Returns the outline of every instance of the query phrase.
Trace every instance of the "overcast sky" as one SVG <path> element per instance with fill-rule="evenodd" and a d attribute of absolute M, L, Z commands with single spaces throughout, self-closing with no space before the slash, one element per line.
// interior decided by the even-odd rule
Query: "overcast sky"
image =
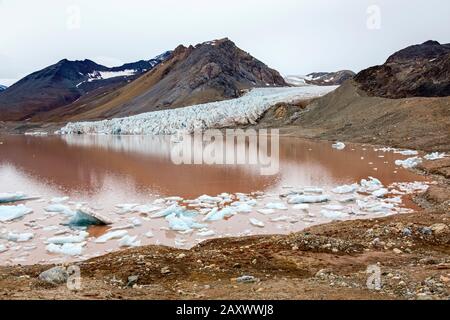
<path fill-rule="evenodd" d="M 218 38 L 228 37 L 240 47 L 283 74 L 305 74 L 315 71 L 331 71 L 341 69 L 350 69 L 358 71 L 372 65 L 383 63 L 391 53 L 408 45 L 419 43 L 432 39 L 445 43 L 450 42 L 450 1 L 434 0 L 231 0 L 224 1 L 208 0 L 123 0 L 0 0 L 0 83 L 11 85 L 12 80 L 55 63 L 65 57 L 72 60 L 87 58 L 106 65 L 115 65 L 142 59 L 149 59 L 180 44 L 188 45 Z"/>

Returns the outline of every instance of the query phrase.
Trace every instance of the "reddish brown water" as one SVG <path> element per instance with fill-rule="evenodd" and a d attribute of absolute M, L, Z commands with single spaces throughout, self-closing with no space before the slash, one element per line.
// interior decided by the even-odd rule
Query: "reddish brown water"
<path fill-rule="evenodd" d="M 0 228 L 10 231 L 35 232 L 35 238 L 25 245 L 35 244 L 38 248 L 16 261 L 19 249 L 13 250 L 15 245 L 0 239 L 0 243 L 9 246 L 10 250 L 0 254 L 0 263 L 6 264 L 54 261 L 58 262 L 69 258 L 46 253 L 44 241 L 53 233 L 36 228 L 31 231 L 25 223 L 36 220 L 41 227 L 61 224 L 61 217 L 45 218 L 43 209 L 51 198 L 59 196 L 69 196 L 72 201 L 86 202 L 96 210 L 114 217 L 117 225 L 122 225 L 135 215 L 118 216 L 115 212 L 115 205 L 125 203 L 147 204 L 160 197 L 175 196 L 192 199 L 204 194 L 214 196 L 221 193 L 247 193 L 262 191 L 269 195 L 264 201 L 280 201 L 277 196 L 287 187 L 317 186 L 328 190 L 338 185 L 355 183 L 370 176 L 380 179 L 385 186 L 395 182 L 425 181 L 424 178 L 409 171 L 395 166 L 394 160 L 407 158 L 398 154 L 379 152 L 370 147 L 348 145 L 344 151 L 333 150 L 330 143 L 290 138 L 280 138 L 280 169 L 278 174 L 271 176 L 260 176 L 259 167 L 254 165 L 174 165 L 170 159 L 169 137 L 121 136 L 70 136 L 62 137 L 0 136 L 0 192 L 24 192 L 29 195 L 39 195 L 42 201 L 26 201 L 26 205 L 34 210 L 33 214 L 8 224 L 0 222 Z M 230 220 L 213 223 L 218 236 L 242 234 L 248 228 L 252 234 L 283 233 L 297 231 L 311 224 L 322 223 L 327 219 L 296 223 L 271 223 L 268 217 L 255 213 L 235 216 Z M 167 226 L 164 220 L 149 220 L 143 221 L 142 226 L 129 230 L 129 234 L 138 235 L 143 244 L 157 243 L 173 245 L 176 238 L 186 240 L 186 247 L 192 246 L 199 237 L 192 235 L 181 236 L 175 232 L 159 229 Z M 103 253 L 107 250 L 118 249 L 116 240 L 100 245 L 89 242 L 85 250 L 85 257 Z M 257 228 L 249 225 L 248 219 L 253 216 L 266 223 L 266 228 Z M 91 228 L 90 234 L 97 237 L 109 228 Z M 141 235 L 151 230 L 155 236 L 149 239 Z"/>

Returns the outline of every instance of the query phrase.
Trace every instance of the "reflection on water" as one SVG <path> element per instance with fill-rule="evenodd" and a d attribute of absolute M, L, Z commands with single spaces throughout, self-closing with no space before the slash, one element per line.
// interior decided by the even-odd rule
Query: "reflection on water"
<path fill-rule="evenodd" d="M 415 175 L 403 169 L 396 169 L 394 163 L 398 156 L 390 153 L 379 153 L 369 149 L 365 150 L 361 147 L 339 151 L 332 149 L 328 142 L 315 142 L 291 138 L 280 138 L 280 172 L 272 176 L 261 176 L 258 165 L 174 165 L 170 159 L 170 138 L 158 136 L 84 136 L 42 137 L 8 136 L 1 138 L 2 144 L 0 148 L 0 180 L 9 184 L 1 186 L 1 191 L 29 190 L 28 186 L 41 185 L 40 192 L 43 186 L 51 193 L 62 191 L 71 195 L 96 197 L 105 192 L 112 192 L 120 199 L 129 199 L 130 194 L 138 198 L 152 194 L 171 196 L 194 197 L 204 194 L 212 194 L 241 192 L 246 193 L 259 190 L 269 191 L 285 184 L 297 186 L 314 185 L 331 185 L 354 182 L 371 175 L 376 176 L 386 185 L 396 181 L 408 181 L 420 179 Z"/>
<path fill-rule="evenodd" d="M 403 158 L 397 154 L 377 152 L 371 147 L 349 146 L 343 151 L 332 149 L 331 143 L 289 138 L 280 138 L 279 163 L 280 171 L 272 176 L 262 176 L 258 165 L 174 165 L 170 158 L 171 145 L 169 137 L 141 136 L 54 136 L 44 137 L 15 136 L 0 136 L 0 193 L 21 191 L 31 195 L 40 195 L 43 201 L 27 201 L 26 205 L 34 209 L 33 214 L 10 224 L 0 225 L 9 231 L 28 232 L 30 223 L 38 224 L 33 230 L 39 247 L 23 259 L 20 263 L 59 262 L 60 257 L 47 254 L 42 240 L 52 236 L 51 232 L 43 231 L 42 227 L 61 224 L 60 217 L 47 218 L 44 214 L 44 209 L 52 197 L 67 195 L 74 201 L 86 201 L 92 207 L 107 214 L 116 215 L 115 205 L 122 203 L 147 204 L 160 197 L 175 196 L 192 199 L 204 194 L 215 196 L 221 193 L 249 193 L 262 190 L 267 194 L 279 194 L 287 187 L 317 186 L 328 189 L 337 185 L 354 183 L 370 176 L 378 178 L 386 185 L 397 182 L 423 181 L 424 178 L 402 168 L 397 168 L 394 163 L 396 159 Z M 179 234 L 163 229 L 168 226 L 163 220 L 154 219 L 146 221 L 129 233 L 144 234 L 150 230 L 156 235 L 151 239 L 140 238 L 143 244 L 159 243 L 173 246 Z M 226 221 L 217 222 L 214 226 L 219 235 L 236 235 L 251 227 L 248 223 L 249 215 L 240 215 Z M 283 223 L 271 224 L 267 217 L 267 225 L 264 229 L 253 228 L 253 233 L 284 233 L 300 230 L 309 224 L 302 222 L 297 224 Z M 96 246 L 89 241 L 85 254 L 98 255 L 108 250 L 118 249 L 116 242 Z M 0 263 L 19 263 L 11 250 L 0 255 Z M 90 229 L 91 236 L 100 236 L 107 228 Z M 119 224 L 129 223 L 130 216 L 121 216 L 117 218 Z M 191 245 L 196 241 L 193 235 L 183 237 Z"/>

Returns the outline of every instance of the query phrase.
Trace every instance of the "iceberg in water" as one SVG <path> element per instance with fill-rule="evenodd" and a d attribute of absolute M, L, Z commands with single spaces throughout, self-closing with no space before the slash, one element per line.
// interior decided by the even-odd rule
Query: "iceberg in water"
<path fill-rule="evenodd" d="M 167 215 L 166 219 L 169 223 L 169 228 L 175 231 L 186 231 L 194 229 L 202 229 L 206 227 L 206 225 L 198 223 L 191 217 L 181 215 L 173 214 L 172 214 L 168 216 Z"/>
<path fill-rule="evenodd" d="M 328 219 L 337 220 L 345 219 L 348 215 L 347 214 L 340 211 L 322 210 L 321 211 L 321 215 Z"/>
<path fill-rule="evenodd" d="M 431 153 L 424 156 L 425 159 L 428 160 L 432 161 L 442 159 L 446 157 L 446 153 L 445 153 L 433 152 L 435 153 Z"/>
<path fill-rule="evenodd" d="M 358 184 L 354 184 L 350 185 L 345 185 L 339 186 L 333 189 L 332 190 L 333 193 L 340 194 L 345 194 L 352 193 L 356 192 L 359 186 Z"/>
<path fill-rule="evenodd" d="M 32 239 L 33 239 L 34 235 L 33 233 L 21 233 L 21 234 L 10 232 L 8 233 L 2 234 L 0 235 L 0 239 L 3 239 L 8 241 L 17 242 L 26 242 Z"/>
<path fill-rule="evenodd" d="M 133 236 L 125 235 L 124 237 L 119 240 L 119 246 L 122 247 L 137 247 L 141 245 L 141 241 L 137 241 L 137 236 Z"/>
<path fill-rule="evenodd" d="M 299 195 L 295 196 L 292 196 L 288 198 L 288 203 L 291 204 L 313 203 L 321 203 L 330 201 L 330 197 L 327 195 Z"/>
<path fill-rule="evenodd" d="M 404 160 L 396 160 L 394 165 L 401 166 L 407 169 L 409 168 L 413 168 L 422 163 L 422 159 L 419 157 L 414 157 Z"/>
<path fill-rule="evenodd" d="M 58 204 L 53 204 L 48 206 L 44 209 L 46 212 L 61 213 L 68 216 L 72 216 L 75 215 L 75 212 L 65 205 L 57 203 Z"/>
<path fill-rule="evenodd" d="M 59 244 L 72 243 L 81 243 L 85 241 L 89 234 L 87 232 L 83 231 L 76 235 L 72 236 L 68 236 L 54 237 L 47 239 L 47 243 Z"/>
<path fill-rule="evenodd" d="M 257 227 L 261 228 L 265 227 L 265 224 L 262 222 L 254 218 L 250 218 L 249 220 L 251 224 Z"/>
<path fill-rule="evenodd" d="M 338 142 L 336 143 L 331 146 L 335 149 L 339 150 L 343 150 L 347 147 L 346 146 L 345 144 L 341 142 Z"/>
<path fill-rule="evenodd" d="M 105 234 L 97 238 L 94 242 L 97 243 L 105 243 L 110 240 L 115 239 L 120 239 L 127 235 L 129 233 L 125 230 L 115 230 L 117 231 L 112 231 Z"/>
<path fill-rule="evenodd" d="M 265 207 L 266 209 L 279 210 L 288 210 L 287 206 L 283 203 L 267 203 Z"/>
<path fill-rule="evenodd" d="M 107 225 L 112 224 L 112 221 L 106 217 L 103 216 L 87 208 L 82 208 L 77 210 L 75 214 L 69 222 L 68 225 L 72 226 L 81 227 L 85 227 L 93 225 Z"/>
<path fill-rule="evenodd" d="M 59 245 L 51 243 L 46 246 L 46 250 L 51 253 L 73 256 L 81 255 L 83 250 L 83 248 L 86 244 L 86 242 L 81 242 L 83 243 L 66 243 L 62 245 Z"/>
<path fill-rule="evenodd" d="M 236 214 L 235 208 L 227 207 L 222 209 L 214 208 L 207 214 L 203 220 L 204 221 L 209 221 L 209 222 L 221 220 L 225 218 L 230 217 Z"/>
<path fill-rule="evenodd" d="M 23 193 L 19 193 L 21 192 L 17 193 L 0 193 L 0 203 L 7 203 L 21 201 L 33 199 L 36 199 L 32 197 L 29 197 Z"/>
<path fill-rule="evenodd" d="M 21 204 L 22 205 L 12 206 L 0 206 L 0 222 L 5 222 L 14 220 L 22 217 L 33 212 L 33 210 Z"/>

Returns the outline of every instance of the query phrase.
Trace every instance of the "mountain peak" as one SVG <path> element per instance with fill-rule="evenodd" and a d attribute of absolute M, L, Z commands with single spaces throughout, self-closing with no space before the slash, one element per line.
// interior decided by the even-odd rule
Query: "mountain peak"
<path fill-rule="evenodd" d="M 361 89 L 367 92 L 369 95 L 394 99 L 419 96 L 420 97 L 440 97 L 450 95 L 450 44 L 440 44 L 439 42 L 430 40 L 422 44 L 410 46 L 397 52 L 390 56 L 384 65 L 372 67 L 362 71 L 354 78 Z"/>

